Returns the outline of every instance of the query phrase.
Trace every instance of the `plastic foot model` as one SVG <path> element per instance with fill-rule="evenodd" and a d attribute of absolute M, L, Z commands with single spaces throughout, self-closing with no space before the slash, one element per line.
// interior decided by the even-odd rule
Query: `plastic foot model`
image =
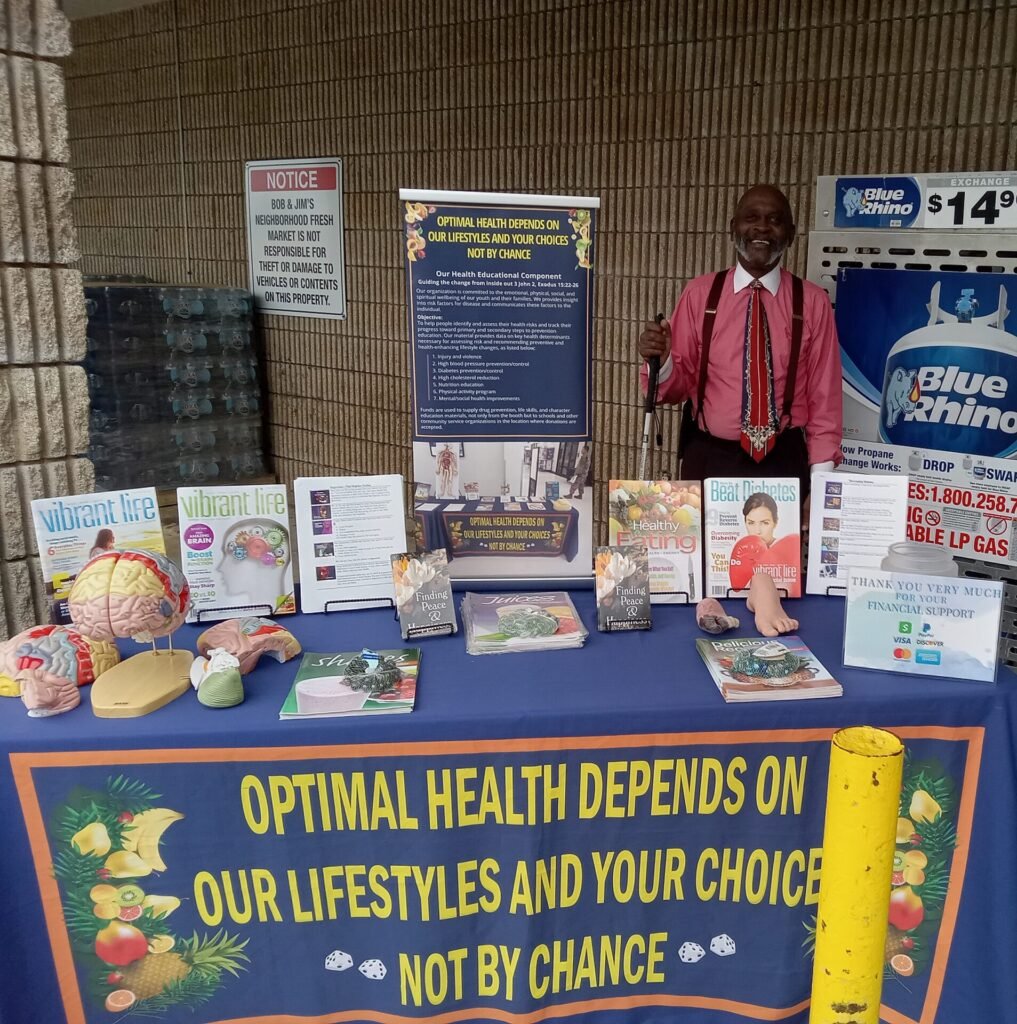
<path fill-rule="evenodd" d="M 794 632 L 799 626 L 798 620 L 787 615 L 782 606 L 776 585 L 769 575 L 763 572 L 756 572 L 750 582 L 747 609 L 754 614 L 756 628 L 762 636 L 775 636 Z"/>
<path fill-rule="evenodd" d="M 739 627 L 740 622 L 738 618 L 727 615 L 719 601 L 713 598 L 708 598 L 700 601 L 696 607 L 696 621 L 700 629 L 711 634 L 720 634 Z"/>

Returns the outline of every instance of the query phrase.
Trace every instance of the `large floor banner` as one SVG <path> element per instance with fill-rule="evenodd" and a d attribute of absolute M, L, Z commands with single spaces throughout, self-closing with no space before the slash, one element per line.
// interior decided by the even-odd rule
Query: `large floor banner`
<path fill-rule="evenodd" d="M 452 578 L 589 578 L 592 571 L 592 399 L 591 392 L 594 235 L 597 198 L 401 190 L 412 358 L 414 437 L 414 493 L 418 544 L 447 550 Z"/>
<path fill-rule="evenodd" d="M 722 1011 L 743 1022 L 800 1019 L 810 992 L 829 752 L 829 729 L 773 731 L 210 750 L 89 751 L 11 755 L 45 911 L 17 941 L 41 943 L 38 963 L 51 951 L 69 1024 L 104 1024 L 128 1013 L 165 1022 L 371 1021 L 383 1024 L 486 1019 L 521 1024 L 547 1019 L 588 1020 L 598 1011 L 629 1011 L 633 1021 L 655 1008 Z M 964 886 L 983 738 L 981 727 L 899 728 L 908 750 L 898 821 L 887 941 L 883 1020 L 904 1024 L 935 1021 Z"/>

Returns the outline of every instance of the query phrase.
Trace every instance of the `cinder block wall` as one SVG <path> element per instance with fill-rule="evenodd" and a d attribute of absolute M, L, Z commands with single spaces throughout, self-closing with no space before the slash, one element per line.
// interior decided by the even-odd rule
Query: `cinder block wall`
<path fill-rule="evenodd" d="M 55 59 L 66 56 L 70 47 L 69 26 L 55 0 L 9 0 L 0 6 L 0 328 L 0 639 L 48 618 L 30 510 L 32 498 L 92 490 L 94 481 L 90 462 L 78 456 L 87 450 L 89 404 L 84 370 L 76 364 L 85 354 L 85 315 L 80 271 L 68 267 L 79 258 L 71 214 L 72 174 L 66 166 L 69 156 L 63 67 Z"/>
<path fill-rule="evenodd" d="M 316 472 L 410 472 L 408 346 L 398 187 L 403 186 L 597 195 L 603 200 L 595 258 L 597 480 L 636 474 L 642 424 L 633 347 L 641 322 L 671 308 L 685 280 L 729 262 L 727 223 L 738 192 L 753 181 L 774 181 L 789 191 L 802 232 L 790 262 L 803 273 L 816 177 L 821 174 L 1017 168 L 1014 67 L 1017 62 L 1017 4 L 952 0 L 673 3 L 666 0 L 238 0 L 169 0 L 129 12 L 74 23 L 75 52 L 67 68 L 72 162 L 79 180 L 74 209 L 86 270 L 238 285 L 246 284 L 242 180 L 246 159 L 336 155 L 345 159 L 349 316 L 345 323 L 265 316 L 272 451 L 281 480 Z M 672 452 L 674 418 L 667 414 L 665 443 Z"/>

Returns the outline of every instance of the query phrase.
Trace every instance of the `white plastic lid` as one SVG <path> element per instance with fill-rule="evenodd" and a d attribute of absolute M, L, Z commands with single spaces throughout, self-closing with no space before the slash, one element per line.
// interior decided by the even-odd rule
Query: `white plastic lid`
<path fill-rule="evenodd" d="M 909 541 L 904 541 L 891 544 L 888 549 L 888 553 L 881 563 L 881 569 L 885 571 L 926 575 L 955 577 L 959 575 L 959 570 L 953 558 L 945 548 Z"/>

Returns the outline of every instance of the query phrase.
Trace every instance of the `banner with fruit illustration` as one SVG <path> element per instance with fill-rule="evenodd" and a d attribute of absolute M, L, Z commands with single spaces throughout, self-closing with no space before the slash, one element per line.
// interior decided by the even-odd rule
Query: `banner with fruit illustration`
<path fill-rule="evenodd" d="M 449 557 L 451 578 L 591 578 L 593 497 L 589 484 L 592 460 L 593 292 L 597 198 L 402 189 L 400 211 L 404 231 L 413 394 L 413 469 L 416 518 L 426 533 L 436 532 Z"/>
<path fill-rule="evenodd" d="M 822 864 L 821 844 L 830 730 L 783 731 L 390 744 L 340 747 L 14 754 L 10 757 L 32 847 L 64 1012 L 70 1024 L 109 1022 L 128 1014 L 169 1022 L 373 1021 L 383 1023 L 494 1017 L 513 1024 L 551 1016 L 587 1020 L 598 1012 L 700 1007 L 758 1021 L 796 1018 L 807 1005 L 811 974 L 810 946 Z M 890 899 L 884 1018 L 898 1024 L 934 1022 L 961 900 L 981 753 L 981 728 L 899 728 L 908 749 Z"/>

